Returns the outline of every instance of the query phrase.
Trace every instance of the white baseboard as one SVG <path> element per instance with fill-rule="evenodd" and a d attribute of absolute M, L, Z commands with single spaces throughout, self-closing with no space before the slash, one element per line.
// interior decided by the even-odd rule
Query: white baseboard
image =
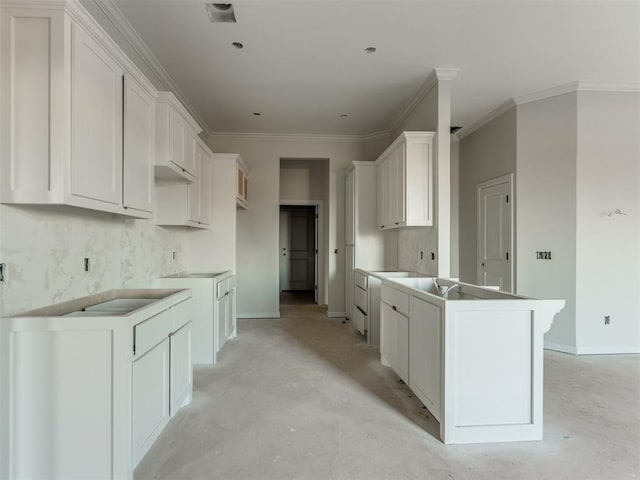
<path fill-rule="evenodd" d="M 622 346 L 618 347 L 578 347 L 577 352 L 578 355 L 595 355 L 618 354 L 636 354 L 640 353 L 640 347 L 636 346 Z"/>
<path fill-rule="evenodd" d="M 575 346 L 561 344 L 544 341 L 544 349 L 561 352 L 563 353 L 567 353 L 575 355 L 577 354 L 577 350 Z"/>
<path fill-rule="evenodd" d="M 239 319 L 258 319 L 263 318 L 267 319 L 280 318 L 280 312 L 270 312 L 266 313 L 246 313 L 238 314 L 237 317 Z"/>
<path fill-rule="evenodd" d="M 346 312 L 327 312 L 327 316 L 330 318 L 345 318 L 346 316 Z"/>

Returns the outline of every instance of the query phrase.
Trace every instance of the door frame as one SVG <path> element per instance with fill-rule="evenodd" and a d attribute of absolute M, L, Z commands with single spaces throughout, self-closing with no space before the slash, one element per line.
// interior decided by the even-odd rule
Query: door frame
<path fill-rule="evenodd" d="M 516 227 L 515 222 L 515 202 L 513 173 L 510 173 L 476 184 L 477 224 L 476 241 L 477 245 L 476 254 L 476 283 L 480 286 L 481 276 L 481 263 L 482 251 L 481 246 L 482 224 L 482 208 L 481 193 L 483 189 L 495 186 L 507 182 L 508 186 L 511 208 L 510 213 L 511 233 L 509 245 L 509 252 L 511 252 L 510 272 L 511 280 L 511 287 L 510 292 L 516 293 L 516 279 L 515 275 L 516 271 L 515 265 L 517 256 L 515 246 L 515 231 Z"/>
<path fill-rule="evenodd" d="M 321 200 L 280 200 L 279 207 L 294 206 L 315 206 L 317 216 L 316 221 L 316 245 L 318 252 L 316 256 L 315 281 L 316 288 L 315 295 L 317 304 L 322 304 L 326 303 L 325 298 L 326 298 L 325 281 L 326 277 L 325 272 L 325 254 L 323 230 L 323 206 L 324 202 Z M 280 270 L 278 267 L 278 274 L 280 277 Z M 278 285 L 280 285 L 280 278 L 278 278 Z"/>

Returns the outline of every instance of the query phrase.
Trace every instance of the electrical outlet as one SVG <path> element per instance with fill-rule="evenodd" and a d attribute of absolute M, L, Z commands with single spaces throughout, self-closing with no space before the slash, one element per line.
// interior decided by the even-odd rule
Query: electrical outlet
<path fill-rule="evenodd" d="M 0 263 L 0 283 L 6 283 L 7 281 L 7 268 L 5 263 Z"/>
<path fill-rule="evenodd" d="M 84 260 L 84 270 L 85 272 L 89 272 L 90 268 L 90 261 L 88 257 L 85 257 Z"/>
<path fill-rule="evenodd" d="M 608 315 L 604 316 L 604 323 L 605 325 L 609 325 L 610 323 L 610 317 L 611 316 Z"/>

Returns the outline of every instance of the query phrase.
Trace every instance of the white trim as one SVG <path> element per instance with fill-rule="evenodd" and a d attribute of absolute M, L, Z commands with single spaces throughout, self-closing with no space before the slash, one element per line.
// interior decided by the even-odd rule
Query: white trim
<path fill-rule="evenodd" d="M 636 82 L 607 82 L 585 81 L 574 81 L 537 92 L 512 97 L 501 105 L 470 125 L 464 127 L 455 134 L 459 141 L 477 130 L 513 107 L 573 92 L 619 92 L 636 93 L 640 92 L 640 83 Z"/>
<path fill-rule="evenodd" d="M 429 75 L 425 81 L 416 92 L 403 107 L 396 118 L 392 121 L 387 129 L 389 133 L 395 131 L 415 109 L 418 105 L 427 95 L 436 84 L 440 81 L 449 81 L 456 77 L 457 73 L 459 72 L 459 68 L 439 68 L 434 69 Z"/>
<path fill-rule="evenodd" d="M 491 111 L 472 124 L 464 127 L 454 134 L 453 135 L 459 141 L 471 134 L 501 115 L 513 108 L 517 105 L 513 98 L 511 98 L 495 109 Z"/>
<path fill-rule="evenodd" d="M 212 132 L 207 124 L 161 64 L 150 49 L 135 30 L 119 8 L 112 0 L 94 0 L 95 4 L 104 14 L 141 59 L 158 80 L 163 83 L 165 88 L 171 90 L 189 112 L 192 117 L 198 122 L 207 136 Z"/>
<path fill-rule="evenodd" d="M 389 138 L 388 132 L 379 132 L 368 135 L 335 135 L 313 134 L 263 133 L 227 132 L 212 132 L 209 136 L 210 141 L 215 142 L 215 138 L 235 138 L 251 140 L 278 141 L 294 141 L 317 142 L 330 142 L 341 143 L 362 142 L 380 138 Z"/>
<path fill-rule="evenodd" d="M 640 353 L 640 347 L 636 346 L 622 346 L 618 347 L 577 347 L 577 355 L 595 355 L 618 354 L 636 354 Z"/>
<path fill-rule="evenodd" d="M 384 130 L 383 131 L 375 132 L 361 136 L 361 141 L 366 142 L 383 139 L 388 140 L 390 139 L 390 134 L 388 131 Z"/>
<path fill-rule="evenodd" d="M 280 312 L 279 312 L 257 313 L 248 313 L 238 314 L 237 317 L 239 319 L 280 319 Z"/>
<path fill-rule="evenodd" d="M 476 268 L 477 275 L 476 284 L 481 285 L 481 241 L 480 241 L 482 225 L 481 220 L 482 215 L 481 210 L 482 210 L 481 193 L 483 189 L 507 183 L 509 187 L 510 207 L 510 216 L 511 230 L 509 246 L 510 257 L 510 293 L 516 292 L 516 272 L 515 268 L 516 262 L 515 241 L 515 211 L 514 184 L 514 174 L 510 173 L 486 181 L 481 183 L 476 184 L 476 199 L 477 205 L 476 214 L 477 230 L 476 234 L 477 250 L 477 263 Z"/>
<path fill-rule="evenodd" d="M 544 341 L 544 349 L 554 351 L 571 354 L 576 355 L 577 353 L 576 347 L 574 346 Z"/>
<path fill-rule="evenodd" d="M 346 312 L 327 312 L 327 317 L 332 318 L 346 318 Z"/>

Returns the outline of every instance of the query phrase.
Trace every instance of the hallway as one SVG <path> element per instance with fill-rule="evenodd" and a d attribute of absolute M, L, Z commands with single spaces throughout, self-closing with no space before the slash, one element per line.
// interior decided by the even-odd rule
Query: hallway
<path fill-rule="evenodd" d="M 200 478 L 223 479 L 395 479 L 414 478 L 437 479 L 605 479 L 634 478 L 640 474 L 638 451 L 640 444 L 640 356 L 601 356 L 577 357 L 545 351 L 545 440 L 541 442 L 446 446 L 437 439 L 438 425 L 391 369 L 381 366 L 376 349 L 369 346 L 338 319 L 327 319 L 324 307 L 312 304 L 282 303 L 280 320 L 238 320 L 239 336 L 227 344 L 216 366 L 194 368 L 194 401 L 178 413 L 137 468 L 135 478 L 190 479 Z"/>

